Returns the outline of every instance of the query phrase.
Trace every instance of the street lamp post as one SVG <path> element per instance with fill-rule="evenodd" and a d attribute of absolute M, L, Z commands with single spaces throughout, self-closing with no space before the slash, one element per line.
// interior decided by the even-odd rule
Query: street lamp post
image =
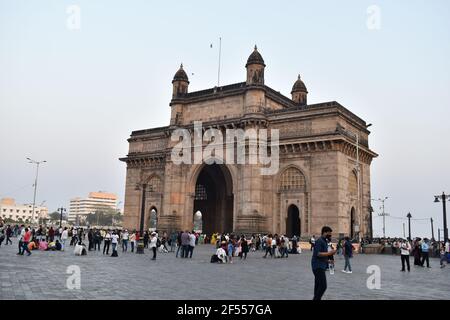
<path fill-rule="evenodd" d="M 408 227 L 409 231 L 408 235 L 409 233 L 408 241 L 411 241 L 411 220 L 412 216 L 410 212 L 407 214 L 408 222 Z"/>
<path fill-rule="evenodd" d="M 378 214 L 378 216 L 382 216 L 383 218 L 383 238 L 385 238 L 386 237 L 385 232 L 385 217 L 389 215 L 389 214 L 385 212 L 385 202 L 388 198 L 387 196 L 382 199 L 380 198 L 376 199 L 372 199 L 372 200 L 381 202 L 382 203 L 381 210 L 382 208 L 382 213 Z"/>
<path fill-rule="evenodd" d="M 45 160 L 41 161 L 37 161 L 33 160 L 30 158 L 25 158 L 30 162 L 28 163 L 36 164 L 36 173 L 34 187 L 34 191 L 33 202 L 32 213 L 31 222 L 34 223 L 35 221 L 35 206 L 37 190 L 38 177 L 39 169 L 40 164 L 43 163 L 48 162 Z"/>
<path fill-rule="evenodd" d="M 58 208 L 57 211 L 60 212 L 60 223 L 59 227 L 61 228 L 62 226 L 62 222 L 63 212 L 66 212 L 66 208 L 60 207 L 62 208 Z"/>
<path fill-rule="evenodd" d="M 140 238 L 137 248 L 136 253 L 140 254 L 144 254 L 144 246 L 143 242 L 144 228 L 145 213 L 146 193 L 147 184 L 143 183 L 141 184 L 137 184 L 136 186 L 136 190 L 142 190 L 141 199 L 141 210 L 140 217 L 139 236 L 139 240 Z"/>
<path fill-rule="evenodd" d="M 370 234 L 370 240 L 372 243 L 373 237 L 373 216 L 372 218 L 373 211 L 374 211 L 372 206 L 370 204 L 369 208 L 370 220 L 369 219 L 370 226 L 369 230 Z"/>
<path fill-rule="evenodd" d="M 433 218 L 430 218 L 431 226 L 432 237 L 432 241 L 434 241 L 435 240 L 434 235 L 434 229 L 433 222 Z"/>
<path fill-rule="evenodd" d="M 446 204 L 447 198 L 450 202 L 450 195 L 446 195 L 443 191 L 442 195 L 438 196 L 435 196 L 435 200 L 434 202 L 436 203 L 440 201 L 439 199 L 440 197 L 443 205 L 443 228 L 444 238 L 444 242 L 445 244 L 448 240 L 448 231 L 447 227 L 446 210 Z"/>

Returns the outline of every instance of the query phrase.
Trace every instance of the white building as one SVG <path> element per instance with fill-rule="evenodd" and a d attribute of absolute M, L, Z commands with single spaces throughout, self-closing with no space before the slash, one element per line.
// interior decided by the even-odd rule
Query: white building
<path fill-rule="evenodd" d="M 105 208 L 117 209 L 117 197 L 115 194 L 103 192 L 99 191 L 100 192 L 90 192 L 87 198 L 82 198 L 78 197 L 70 200 L 70 204 L 68 218 L 68 223 L 76 223 L 78 218 L 78 222 L 84 220 L 89 215 L 100 209 Z"/>
<path fill-rule="evenodd" d="M 22 205 L 16 204 L 15 199 L 11 198 L 4 198 L 0 200 L 0 215 L 3 220 L 11 219 L 17 222 L 21 221 L 26 222 L 30 222 L 33 214 L 33 204 L 24 204 Z M 48 208 L 44 206 L 35 206 L 35 210 L 34 219 L 48 219 Z"/>

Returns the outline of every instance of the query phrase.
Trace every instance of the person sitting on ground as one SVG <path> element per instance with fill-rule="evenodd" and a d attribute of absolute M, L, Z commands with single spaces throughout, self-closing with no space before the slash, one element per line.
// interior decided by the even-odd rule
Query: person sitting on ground
<path fill-rule="evenodd" d="M 81 241 L 75 245 L 74 254 L 79 256 L 86 255 L 87 255 L 87 252 L 85 244 L 81 243 Z"/>
<path fill-rule="evenodd" d="M 47 241 L 43 238 L 39 243 L 39 250 L 46 251 L 48 249 L 48 245 Z"/>
<path fill-rule="evenodd" d="M 60 240 L 56 240 L 54 244 L 54 247 L 52 247 L 52 250 L 60 251 L 62 250 L 62 246 L 61 242 L 58 241 Z"/>
<path fill-rule="evenodd" d="M 53 241 L 49 243 L 48 244 L 48 249 L 46 250 L 56 250 L 56 243 L 57 242 Z"/>
<path fill-rule="evenodd" d="M 219 247 L 216 251 L 216 255 L 219 263 L 227 263 L 227 256 L 225 250 L 224 251 L 223 247 Z M 225 244 L 226 246 L 226 243 Z"/>
<path fill-rule="evenodd" d="M 38 247 L 37 240 L 35 241 L 30 241 L 30 243 L 28 245 L 28 249 L 31 251 L 37 249 L 38 249 Z"/>

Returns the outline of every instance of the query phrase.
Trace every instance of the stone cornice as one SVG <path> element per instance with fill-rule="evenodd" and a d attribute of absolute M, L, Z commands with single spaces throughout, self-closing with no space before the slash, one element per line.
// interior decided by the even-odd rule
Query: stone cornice
<path fill-rule="evenodd" d="M 146 167 L 157 168 L 164 167 L 166 159 L 166 153 L 157 152 L 153 153 L 149 153 L 131 154 L 126 157 L 118 159 L 127 163 L 127 168 L 137 168 Z"/>

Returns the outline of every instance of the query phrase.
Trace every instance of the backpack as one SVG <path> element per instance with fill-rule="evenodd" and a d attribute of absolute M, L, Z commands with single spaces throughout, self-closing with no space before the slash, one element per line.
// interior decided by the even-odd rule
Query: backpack
<path fill-rule="evenodd" d="M 215 254 L 211 256 L 211 258 L 210 262 L 213 263 L 217 263 L 219 260 L 218 256 Z"/>
<path fill-rule="evenodd" d="M 157 239 L 156 246 L 159 248 L 161 245 L 161 241 L 158 237 Z"/>

